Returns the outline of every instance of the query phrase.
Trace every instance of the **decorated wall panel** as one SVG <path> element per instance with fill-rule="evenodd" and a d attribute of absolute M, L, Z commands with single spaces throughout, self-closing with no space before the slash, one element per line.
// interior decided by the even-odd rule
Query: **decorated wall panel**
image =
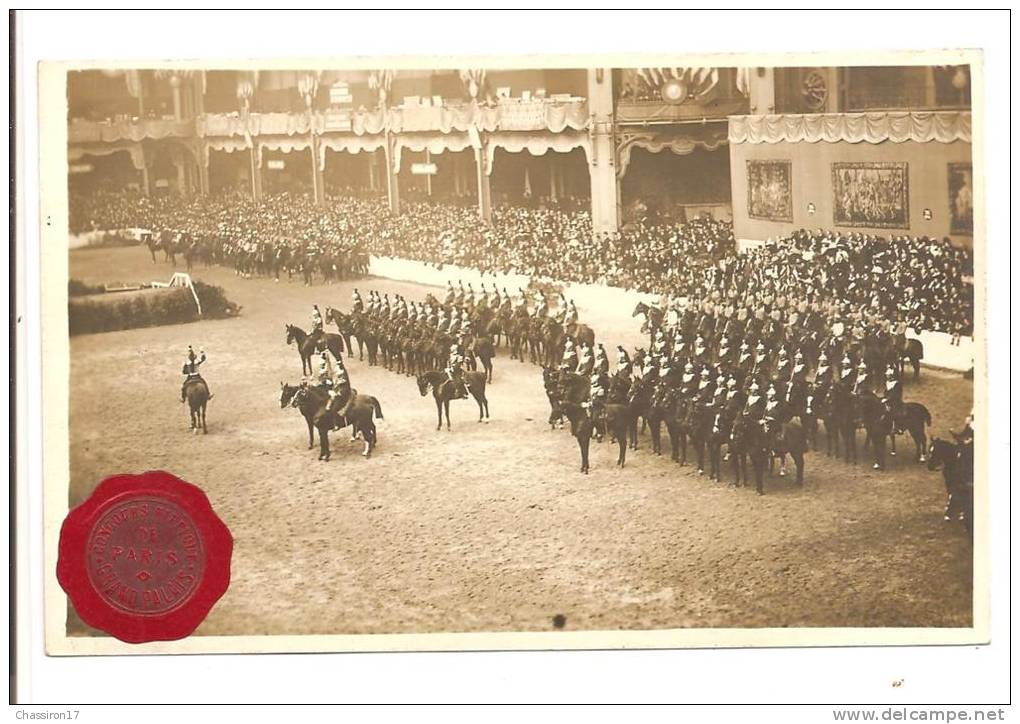
<path fill-rule="evenodd" d="M 748 160 L 746 165 L 747 175 L 747 214 L 751 218 L 783 222 L 793 222 L 792 175 L 791 162 L 787 160 Z"/>
<path fill-rule="evenodd" d="M 894 229 L 910 229 L 908 164 L 904 162 L 837 162 L 832 164 L 833 222 L 836 226 Z"/>

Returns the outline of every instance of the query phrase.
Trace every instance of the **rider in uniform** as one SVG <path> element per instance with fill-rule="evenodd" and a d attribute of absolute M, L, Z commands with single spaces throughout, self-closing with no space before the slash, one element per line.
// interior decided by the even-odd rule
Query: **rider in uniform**
<path fill-rule="evenodd" d="M 578 374 L 586 375 L 590 375 L 594 369 L 594 364 L 591 347 L 587 343 L 582 341 L 579 345 L 579 351 L 577 361 L 577 370 Z"/>
<path fill-rule="evenodd" d="M 897 377 L 896 370 L 893 366 L 889 366 L 886 371 L 885 379 L 884 392 L 882 401 L 890 413 L 897 431 L 900 431 L 899 417 L 903 403 L 903 396 L 902 385 Z"/>
<path fill-rule="evenodd" d="M 322 316 L 317 304 L 313 304 L 313 309 L 311 314 L 312 332 L 313 335 L 323 333 L 323 321 Z"/>
<path fill-rule="evenodd" d="M 204 380 L 199 372 L 199 366 L 207 359 L 204 350 L 201 350 L 197 357 L 191 345 L 189 345 L 187 359 L 181 370 L 184 377 L 181 389 L 181 403 L 185 403 L 185 393 L 188 383 L 194 380 Z M 207 398 L 211 400 L 213 396 L 210 392 Z M 208 390 L 208 383 L 206 383 L 207 388 Z"/>
<path fill-rule="evenodd" d="M 357 288 L 355 288 L 352 295 L 352 313 L 359 313 L 363 311 L 364 307 L 363 301 L 359 292 Z"/>
<path fill-rule="evenodd" d="M 446 370 L 450 381 L 454 384 L 454 389 L 457 396 L 461 399 L 467 399 L 468 397 L 466 386 L 463 381 L 463 369 L 464 357 L 458 344 L 454 343 L 450 348 L 448 363 Z"/>
<path fill-rule="evenodd" d="M 615 373 L 619 375 L 625 375 L 630 373 L 632 368 L 630 357 L 624 348 L 620 345 L 618 345 L 617 363 Z"/>
<path fill-rule="evenodd" d="M 601 342 L 597 344 L 597 348 L 595 352 L 594 367 L 594 371 L 595 371 L 601 374 L 608 374 L 609 366 L 607 354 Z"/>

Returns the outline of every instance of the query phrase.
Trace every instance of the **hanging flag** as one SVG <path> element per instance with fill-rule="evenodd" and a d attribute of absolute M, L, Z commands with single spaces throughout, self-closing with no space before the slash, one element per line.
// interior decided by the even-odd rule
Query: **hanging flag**
<path fill-rule="evenodd" d="M 750 74 L 750 68 L 746 67 L 737 68 L 736 81 L 736 86 L 738 91 L 745 96 L 749 96 Z"/>

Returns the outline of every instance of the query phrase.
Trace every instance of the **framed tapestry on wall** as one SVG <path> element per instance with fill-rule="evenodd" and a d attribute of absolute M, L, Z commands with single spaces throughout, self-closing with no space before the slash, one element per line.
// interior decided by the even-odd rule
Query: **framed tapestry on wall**
<path fill-rule="evenodd" d="M 950 218 L 951 222 L 950 229 L 951 233 L 972 236 L 973 232 L 973 176 L 971 163 L 948 163 L 948 185 Z"/>
<path fill-rule="evenodd" d="M 747 160 L 747 211 L 750 218 L 772 221 L 793 222 L 792 179 L 791 162 L 787 160 Z"/>
<path fill-rule="evenodd" d="M 837 162 L 832 164 L 833 204 L 833 223 L 838 226 L 909 229 L 908 163 L 904 162 L 869 162 L 851 163 Z"/>

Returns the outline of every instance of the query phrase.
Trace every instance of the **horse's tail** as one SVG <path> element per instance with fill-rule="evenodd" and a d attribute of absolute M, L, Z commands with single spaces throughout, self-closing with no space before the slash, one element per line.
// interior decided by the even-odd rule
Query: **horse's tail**
<path fill-rule="evenodd" d="M 930 412 L 926 407 L 922 405 L 921 408 L 923 410 L 925 426 L 929 428 L 932 424 L 932 418 Z"/>
<path fill-rule="evenodd" d="M 373 406 L 375 413 L 376 419 L 384 419 L 380 404 L 377 398 L 373 397 L 372 402 L 373 402 Z"/>

